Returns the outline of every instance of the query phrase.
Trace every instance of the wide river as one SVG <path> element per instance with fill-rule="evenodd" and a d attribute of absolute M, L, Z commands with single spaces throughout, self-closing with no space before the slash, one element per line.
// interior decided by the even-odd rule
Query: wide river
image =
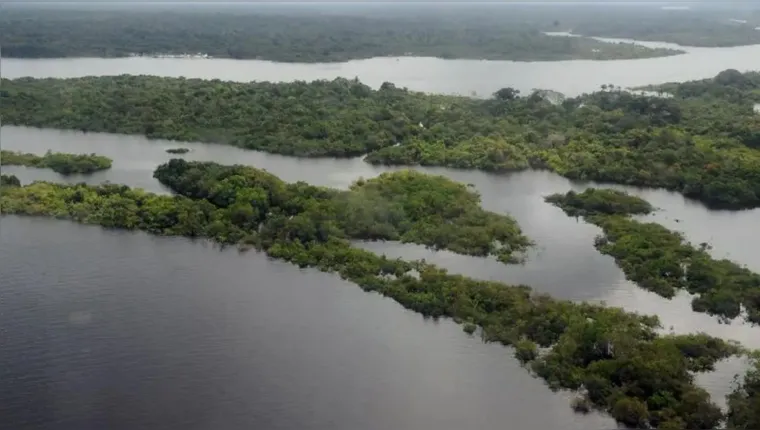
<path fill-rule="evenodd" d="M 160 238 L 42 219 L 3 217 L 0 226 L 0 371 L 3 423 L 17 429 L 379 429 L 545 428 L 612 429 L 615 423 L 600 415 L 573 415 L 566 394 L 552 393 L 517 364 L 508 348 L 484 344 L 449 321 L 430 322 L 387 299 L 366 293 L 332 275 L 296 268 L 252 252 L 243 254 L 180 238 Z M 501 175 L 446 169 L 421 169 L 475 185 L 488 209 L 513 215 L 537 246 L 524 266 L 504 266 L 489 260 L 426 251 L 422 247 L 375 243 L 361 245 L 389 255 L 428 259 L 467 276 L 529 284 L 540 291 L 572 300 L 602 301 L 634 311 L 660 315 L 667 332 L 704 331 L 760 348 L 760 331 L 740 324 L 721 325 L 708 316 L 692 312 L 686 295 L 668 302 L 627 282 L 611 258 L 599 254 L 592 246 L 599 229 L 569 217 L 543 201 L 543 195 L 594 185 L 574 183 L 546 171 Z M 150 59 L 3 60 L 4 77 L 136 73 L 241 79 L 308 79 L 357 75 L 372 85 L 387 80 L 421 90 L 445 92 L 487 92 L 504 85 L 550 88 L 569 93 L 590 90 L 605 82 L 630 85 L 709 76 L 727 67 L 760 69 L 760 47 L 710 50 L 725 61 L 688 60 L 702 49 L 680 56 L 678 68 L 668 59 L 613 62 L 512 63 L 464 62 L 423 59 L 384 59 L 333 65 L 276 65 L 264 62 Z M 171 158 L 164 150 L 178 143 L 138 137 L 5 127 L 0 130 L 3 148 L 43 154 L 46 150 L 101 153 L 115 159 L 112 170 L 69 181 L 114 182 L 165 192 L 151 176 L 155 166 Z M 759 211 L 716 212 L 669 192 L 626 188 L 663 209 L 648 218 L 683 232 L 692 242 L 711 242 L 714 256 L 727 257 L 760 272 Z M 360 160 L 305 160 L 192 142 L 186 158 L 263 167 L 286 180 L 344 188 L 359 177 L 373 177 L 389 169 L 370 166 Z M 721 364 L 716 372 L 698 378 L 720 403 L 742 362 L 735 360 Z M 4 167 L 2 172 L 16 174 L 24 183 L 38 179 L 61 181 L 62 177 L 45 170 Z M 642 81 L 634 75 L 639 68 L 650 76 Z"/>
<path fill-rule="evenodd" d="M 448 60 L 433 58 L 407 57 L 377 58 L 339 63 L 305 64 L 250 60 L 157 58 L 143 57 L 111 59 L 89 58 L 49 59 L 3 59 L 2 72 L 4 78 L 31 77 L 75 77 L 93 75 L 143 74 L 148 75 L 241 81 L 283 81 L 329 79 L 337 77 L 358 78 L 366 84 L 377 87 L 386 81 L 418 91 L 467 95 L 488 96 L 502 87 L 513 87 L 525 93 L 537 88 L 555 90 L 570 96 L 597 90 L 605 83 L 626 87 L 711 77 L 723 70 L 731 68 L 743 71 L 760 69 L 760 45 L 728 48 L 696 48 L 656 42 L 636 42 L 647 46 L 683 49 L 686 54 L 667 57 L 636 60 L 608 61 L 577 60 L 573 61 L 530 62 L 470 60 Z M 624 39 L 599 39 L 610 42 L 632 42 Z"/>

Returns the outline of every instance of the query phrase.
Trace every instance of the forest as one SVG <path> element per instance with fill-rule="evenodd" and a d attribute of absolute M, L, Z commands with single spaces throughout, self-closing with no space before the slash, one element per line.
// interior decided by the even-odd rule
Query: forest
<path fill-rule="evenodd" d="M 206 54 L 212 57 L 240 59 L 257 59 L 285 62 L 337 62 L 375 57 L 400 56 L 530 61 L 584 59 L 605 60 L 657 57 L 678 54 L 683 51 L 667 49 L 653 49 L 628 43 L 606 43 L 587 38 L 550 37 L 544 34 L 538 26 L 525 26 L 514 20 L 507 24 L 502 20 L 485 20 L 472 16 L 450 16 L 444 19 L 427 13 L 398 15 L 390 17 L 368 14 L 322 13 L 308 14 L 283 11 L 264 13 L 253 10 L 222 11 L 166 10 L 158 12 L 146 8 L 134 10 L 48 10 L 37 8 L 18 9 L 8 6 L 0 17 L 2 56 L 28 58 L 78 57 L 123 57 L 135 55 L 174 54 Z"/>
<path fill-rule="evenodd" d="M 738 209 L 760 207 L 760 116 L 755 113 L 753 99 L 760 90 L 760 80 L 756 74 L 727 70 L 708 80 L 663 87 L 660 92 L 675 92 L 671 98 L 627 92 L 610 85 L 590 94 L 565 99 L 547 90 L 524 95 L 511 88 L 503 88 L 487 99 L 417 93 L 386 83 L 376 90 L 355 80 L 278 83 L 261 82 L 245 83 L 139 76 L 93 77 L 69 79 L 19 79 L 2 81 L 0 111 L 6 124 L 143 135 L 154 138 L 222 143 L 284 155 L 350 157 L 366 155 L 365 161 L 376 164 L 442 166 L 502 172 L 532 168 L 552 170 L 568 178 L 670 189 L 714 208 Z"/>
<path fill-rule="evenodd" d="M 581 35 L 631 39 L 643 41 L 668 42 L 684 46 L 711 47 L 725 47 L 760 44 L 760 31 L 755 29 L 760 25 L 760 14 L 755 10 L 738 10 L 730 6 L 723 10 L 678 10 L 664 11 L 655 9 L 645 10 L 628 10 L 628 14 L 606 14 L 565 17 L 562 20 L 564 26 Z"/>
<path fill-rule="evenodd" d="M 43 156 L 27 153 L 17 152 L 2 150 L 0 153 L 0 165 L 20 165 L 29 167 L 44 168 L 48 168 L 63 175 L 80 174 L 90 174 L 99 171 L 110 169 L 112 164 L 112 160 L 104 156 L 93 154 L 81 154 L 55 153 L 49 150 Z"/>
<path fill-rule="evenodd" d="M 467 253 L 474 249 L 469 236 L 493 223 L 511 225 L 504 220 L 487 222 L 493 216 L 479 208 L 477 196 L 462 186 L 439 177 L 404 171 L 386 174 L 376 179 L 358 181 L 349 191 L 339 191 L 297 183 L 286 183 L 262 170 L 241 166 L 228 166 L 175 159 L 158 167 L 153 175 L 177 195 L 158 195 L 116 184 L 87 185 L 37 182 L 24 186 L 7 183 L 0 194 L 0 210 L 5 214 L 56 217 L 112 228 L 143 230 L 154 234 L 209 238 L 224 244 L 242 244 L 298 265 L 335 273 L 369 291 L 378 292 L 427 317 L 450 317 L 468 327 L 479 327 L 483 340 L 513 346 L 516 357 L 536 376 L 542 378 L 551 388 L 576 391 L 579 403 L 611 414 L 617 421 L 629 427 L 711 429 L 728 420 L 739 429 L 755 413 L 746 406 L 755 400 L 755 393 L 747 395 L 750 386 L 737 388 L 727 415 L 710 398 L 707 392 L 696 384 L 694 372 L 710 371 L 717 361 L 746 352 L 736 344 L 702 334 L 682 335 L 659 334 L 659 319 L 604 306 L 559 300 L 532 291 L 528 286 L 512 286 L 448 274 L 445 270 L 421 261 L 391 260 L 351 245 L 350 238 L 381 238 L 397 234 L 412 242 L 429 244 L 436 233 L 420 225 L 432 215 L 453 226 L 450 236 L 439 240 L 439 247 Z M 390 206 L 355 205 L 352 199 L 375 201 L 387 198 Z M 522 236 L 509 229 L 514 249 L 525 246 Z M 368 231 L 378 218 L 386 221 L 387 231 Z"/>
<path fill-rule="evenodd" d="M 651 204 L 641 199 L 616 190 L 591 188 L 581 193 L 570 192 L 548 196 L 546 200 L 562 209 L 570 216 L 581 217 L 602 229 L 603 235 L 596 239 L 595 246 L 600 252 L 612 256 L 629 279 L 641 287 L 667 298 L 672 298 L 679 289 L 695 295 L 692 304 L 693 310 L 717 316 L 725 320 L 731 320 L 740 316 L 742 310 L 746 311 L 746 321 L 760 325 L 760 275 L 725 259 L 719 260 L 713 259 L 707 251 L 707 243 L 696 247 L 687 242 L 680 233 L 672 231 L 656 223 L 649 223 L 630 218 L 631 214 L 645 214 L 651 212 Z"/>
<path fill-rule="evenodd" d="M 21 184 L 19 179 L 14 175 L 7 175 L 3 174 L 1 175 L 0 176 L 0 186 L 12 186 L 19 187 Z"/>

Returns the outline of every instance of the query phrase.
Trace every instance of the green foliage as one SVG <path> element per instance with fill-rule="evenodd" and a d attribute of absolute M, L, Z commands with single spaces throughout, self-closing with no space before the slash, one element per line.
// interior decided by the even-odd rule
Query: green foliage
<path fill-rule="evenodd" d="M 6 175 L 2 174 L 4 175 L 0 175 L 0 186 L 3 186 L 18 187 L 21 185 L 20 180 L 14 175 Z"/>
<path fill-rule="evenodd" d="M 179 148 L 170 148 L 166 150 L 167 153 L 172 154 L 184 154 L 190 152 L 190 149 L 181 147 Z"/>
<path fill-rule="evenodd" d="M 235 217 L 245 221 L 241 227 L 250 227 L 270 219 L 272 228 L 263 227 L 259 235 L 265 240 L 285 237 L 303 242 L 324 241 L 329 237 L 370 240 L 394 240 L 423 244 L 435 249 L 447 249 L 463 254 L 482 256 L 495 255 L 500 261 L 509 262 L 516 259 L 516 254 L 525 250 L 531 245 L 512 218 L 485 211 L 481 208 L 479 196 L 465 186 L 440 176 L 431 176 L 412 171 L 385 173 L 374 179 L 358 181 L 346 192 L 311 186 L 304 183 L 286 184 L 264 171 L 244 166 L 221 166 L 215 163 L 187 162 L 178 159 L 157 167 L 154 177 L 177 193 L 188 197 L 207 199 L 216 205 L 234 211 Z M 201 184 L 196 183 L 199 176 L 205 178 Z"/>
<path fill-rule="evenodd" d="M 18 79 L 2 81 L 0 111 L 6 124 L 136 134 L 174 140 L 215 142 L 288 155 L 352 157 L 367 154 L 366 161 L 377 164 L 446 166 L 500 172 L 531 168 L 551 170 L 571 179 L 590 180 L 669 189 L 717 208 L 750 208 L 760 206 L 760 150 L 760 116 L 754 112 L 751 96 L 760 82 L 754 75 L 726 71 L 710 81 L 708 91 L 685 89 L 694 83 L 681 84 L 690 97 L 664 98 L 632 94 L 605 85 L 601 91 L 557 103 L 547 91 L 537 91 L 524 97 L 511 87 L 500 90 L 494 98 L 485 100 L 411 92 L 386 83 L 377 91 L 355 80 L 278 83 L 239 83 L 139 76 L 93 77 L 70 79 Z M 739 90 L 740 97 L 727 96 Z"/>
<path fill-rule="evenodd" d="M 78 154 L 56 153 L 48 151 L 43 156 L 39 156 L 32 154 L 2 150 L 0 153 L 0 164 L 5 165 L 21 165 L 30 167 L 47 168 L 64 175 L 77 174 L 89 174 L 98 171 L 110 169 L 112 162 L 110 158 L 94 154 Z"/>
<path fill-rule="evenodd" d="M 579 195 L 571 191 L 564 195 L 552 195 L 547 200 L 572 216 L 584 216 L 587 221 L 600 227 L 605 235 L 596 239 L 596 247 L 600 252 L 612 256 L 628 278 L 643 288 L 671 299 L 679 289 L 696 295 L 691 305 L 695 311 L 704 312 L 730 320 L 738 317 L 743 307 L 747 313 L 746 320 L 755 324 L 760 324 L 760 275 L 725 259 L 715 260 L 706 251 L 706 243 L 697 248 L 685 241 L 681 234 L 669 230 L 659 224 L 642 222 L 623 216 L 630 213 L 645 213 L 650 206 L 643 200 L 616 191 L 591 189 Z"/>
<path fill-rule="evenodd" d="M 376 232 L 377 236 L 402 235 L 419 229 L 418 223 L 428 220 L 433 207 L 453 206 L 441 218 L 469 229 L 471 217 L 483 219 L 471 205 L 477 202 L 477 197 L 445 179 L 407 172 L 383 175 L 376 180 L 360 181 L 349 191 L 336 191 L 300 183 L 288 184 L 263 171 L 241 166 L 227 166 L 174 160 L 158 168 L 154 175 L 181 195 L 161 196 L 117 185 L 67 185 L 42 182 L 5 189 L 0 198 L 1 213 L 56 217 L 113 228 L 140 229 L 156 234 L 207 237 L 223 243 L 243 243 L 252 245 L 272 256 L 302 266 L 337 273 L 367 290 L 389 296 L 407 308 L 429 317 L 449 317 L 481 327 L 484 340 L 515 346 L 517 356 L 553 388 L 583 392 L 590 405 L 610 413 L 621 423 L 656 426 L 666 420 L 678 420 L 690 429 L 715 428 L 723 418 L 717 406 L 711 402 L 706 392 L 695 384 L 692 372 L 711 368 L 715 362 L 739 352 L 738 346 L 706 335 L 659 336 L 657 318 L 628 313 L 620 309 L 560 300 L 532 292 L 529 288 L 456 276 L 425 262 L 394 260 L 351 246 L 349 235 L 370 236 L 363 226 L 348 234 L 348 223 L 377 215 L 356 215 L 343 212 L 366 209 L 351 202 L 378 203 L 383 196 L 391 199 L 378 215 L 393 233 Z M 414 239 L 429 237 L 418 230 Z"/>
<path fill-rule="evenodd" d="M 760 353 L 755 353 L 751 358 L 751 364 L 750 368 L 744 376 L 743 380 L 738 381 L 734 389 L 727 397 L 728 411 L 726 428 L 730 430 L 751 430 L 760 428 Z"/>
<path fill-rule="evenodd" d="M 579 194 L 571 191 L 565 194 L 554 194 L 545 198 L 546 201 L 560 207 L 570 216 L 585 216 L 599 214 L 613 215 L 614 214 L 648 214 L 653 211 L 653 207 L 646 201 L 642 199 L 617 190 L 609 189 L 601 189 L 589 188 Z"/>
<path fill-rule="evenodd" d="M 138 54 L 190 54 L 203 53 L 215 57 L 255 59 L 290 62 L 333 62 L 374 57 L 411 55 L 428 57 L 509 60 L 631 59 L 673 55 L 682 51 L 667 49 L 651 49 L 639 45 L 603 43 L 589 38 L 562 38 L 545 36 L 536 26 L 528 27 L 491 20 L 489 24 L 480 19 L 459 17 L 445 21 L 427 14 L 412 17 L 403 15 L 391 17 L 315 13 L 309 14 L 259 13 L 248 11 L 205 13 L 175 10 L 158 13 L 152 11 L 34 10 L 14 10 L 8 7 L 0 17 L 0 41 L 5 56 L 33 58 L 46 57 L 114 57 Z"/>

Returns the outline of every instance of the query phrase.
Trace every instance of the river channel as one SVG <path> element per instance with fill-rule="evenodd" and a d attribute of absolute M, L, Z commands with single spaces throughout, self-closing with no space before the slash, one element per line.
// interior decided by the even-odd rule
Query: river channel
<path fill-rule="evenodd" d="M 602 84 L 614 84 L 625 88 L 659 83 L 708 78 L 730 67 L 742 71 L 760 69 L 760 45 L 726 48 L 700 48 L 653 42 L 636 42 L 642 45 L 682 49 L 686 54 L 650 59 L 607 61 L 577 60 L 572 61 L 530 62 L 469 60 L 448 60 L 433 58 L 407 57 L 377 58 L 339 63 L 305 64 L 250 60 L 135 57 L 131 58 L 3 59 L 2 72 L 4 78 L 30 77 L 76 77 L 92 75 L 152 75 L 238 81 L 291 81 L 358 77 L 363 82 L 376 88 L 386 81 L 418 91 L 466 95 L 488 96 L 502 87 L 513 87 L 525 93 L 537 88 L 555 90 L 569 96 L 598 90 Z M 609 42 L 634 42 L 620 39 L 600 39 Z"/>
<path fill-rule="evenodd" d="M 600 429 L 615 427 L 607 417 L 573 415 L 566 394 L 553 394 L 518 365 L 507 348 L 483 344 L 449 321 L 433 322 L 327 274 L 299 269 L 252 252 L 242 254 L 179 238 L 158 238 L 139 233 L 116 232 L 59 221 L 3 216 L 0 228 L 0 325 L 4 338 L 0 353 L 1 403 L 4 419 L 16 428 L 140 429 L 379 429 L 543 428 Z M 612 82 L 625 86 L 711 76 L 724 68 L 760 68 L 760 47 L 715 49 L 711 61 L 699 60 L 702 48 L 677 57 L 638 61 L 534 63 L 445 61 L 429 59 L 379 59 L 332 65 L 286 65 L 264 62 L 228 62 L 220 60 L 132 59 L 3 60 L 3 77 L 137 73 L 245 80 L 289 80 L 356 76 L 374 86 L 385 80 L 429 92 L 486 93 L 503 86 L 549 88 L 572 94 Z M 631 285 L 612 261 L 592 248 L 598 228 L 568 217 L 542 200 L 547 194 L 596 185 L 572 182 L 549 172 L 527 172 L 505 175 L 437 168 L 423 170 L 474 185 L 487 209 L 513 215 L 537 245 L 524 266 L 504 266 L 492 261 L 385 242 L 360 245 L 389 255 L 428 259 L 456 272 L 476 277 L 531 285 L 537 290 L 572 300 L 601 301 L 633 311 L 659 315 L 667 332 L 703 331 L 760 348 L 759 331 L 740 324 L 722 325 L 709 316 L 692 312 L 686 295 L 669 301 Z M 115 160 L 112 170 L 67 181 L 114 182 L 165 193 L 151 175 L 154 168 L 172 157 L 165 150 L 182 144 L 192 150 L 183 158 L 245 164 L 266 169 L 284 179 L 344 188 L 360 177 L 370 178 L 390 169 L 370 166 L 359 159 L 298 159 L 216 145 L 149 140 L 141 137 L 7 127 L 1 128 L 2 148 L 42 154 L 47 150 L 108 155 Z M 711 242 L 714 256 L 727 257 L 760 272 L 760 230 L 756 229 L 759 211 L 711 211 L 674 193 L 620 187 L 643 197 L 662 209 L 648 218 L 684 233 L 692 242 Z M 736 360 L 721 364 L 715 373 L 699 378 L 720 404 L 741 364 Z M 24 183 L 40 179 L 62 181 L 62 177 L 46 170 L 4 167 L 2 172 L 16 174 Z"/>

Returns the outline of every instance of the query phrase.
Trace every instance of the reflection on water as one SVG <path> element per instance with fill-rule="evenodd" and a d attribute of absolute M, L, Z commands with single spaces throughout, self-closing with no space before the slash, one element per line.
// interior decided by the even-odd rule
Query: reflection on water
<path fill-rule="evenodd" d="M 271 429 L 368 430 L 407 429 L 503 429 L 506 423 L 519 429 L 537 430 L 557 428 L 581 430 L 615 428 L 612 420 L 596 415 L 578 416 L 569 407 L 569 395 L 552 393 L 517 364 L 508 349 L 468 336 L 453 322 L 427 320 L 380 296 L 366 293 L 332 275 L 297 268 L 252 252 L 243 254 L 177 238 L 158 238 L 139 233 L 116 232 L 66 222 L 8 216 L 0 220 L 0 284 L 4 293 L 0 321 L 4 336 L 0 354 L 1 398 L 4 425 L 14 429 L 145 430 Z"/>

